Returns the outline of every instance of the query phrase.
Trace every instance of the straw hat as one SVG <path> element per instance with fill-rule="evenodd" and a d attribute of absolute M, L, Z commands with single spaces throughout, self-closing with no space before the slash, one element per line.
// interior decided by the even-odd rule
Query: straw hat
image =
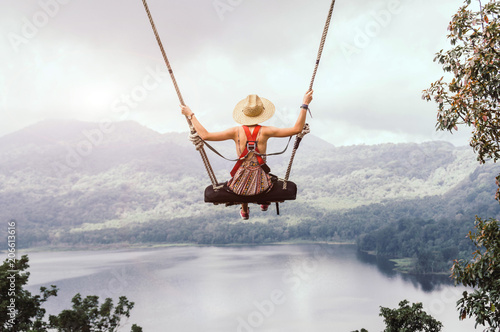
<path fill-rule="evenodd" d="M 233 112 L 233 117 L 235 121 L 243 125 L 254 125 L 263 122 L 267 120 L 273 116 L 275 111 L 275 106 L 268 100 L 264 98 L 259 97 L 258 95 L 253 94 L 246 97 L 246 98 L 237 103 Z"/>

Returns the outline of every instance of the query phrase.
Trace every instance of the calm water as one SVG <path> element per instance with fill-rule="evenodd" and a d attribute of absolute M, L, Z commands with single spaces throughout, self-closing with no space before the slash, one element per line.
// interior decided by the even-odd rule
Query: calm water
<path fill-rule="evenodd" d="M 385 263 L 377 263 L 373 258 L 357 253 L 354 246 L 330 245 L 281 245 L 248 247 L 178 247 L 154 249 L 109 251 L 30 253 L 30 291 L 37 292 L 40 286 L 54 284 L 60 288 L 59 294 L 45 305 L 49 313 L 56 313 L 71 306 L 70 300 L 78 291 L 83 295 L 98 295 L 102 298 L 111 297 L 116 301 L 121 294 L 136 303 L 129 320 L 121 331 L 129 331 L 132 322 L 142 326 L 145 332 L 167 331 L 194 332 L 206 331 L 221 332 L 282 331 L 286 332 L 321 331 L 347 332 L 363 328 L 371 332 L 382 331 L 385 325 L 378 315 L 380 306 L 395 308 L 402 299 L 424 303 L 424 310 L 444 324 L 444 332 L 474 331 L 474 321 L 459 321 L 455 303 L 463 290 L 437 279 L 417 279 L 393 273 Z"/>

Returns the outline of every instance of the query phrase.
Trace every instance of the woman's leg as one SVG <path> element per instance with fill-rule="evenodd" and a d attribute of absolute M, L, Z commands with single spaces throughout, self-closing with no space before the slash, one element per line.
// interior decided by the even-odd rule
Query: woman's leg
<path fill-rule="evenodd" d="M 242 219 L 245 220 L 249 219 L 249 210 L 248 203 L 242 203 L 241 205 L 240 214 Z"/>

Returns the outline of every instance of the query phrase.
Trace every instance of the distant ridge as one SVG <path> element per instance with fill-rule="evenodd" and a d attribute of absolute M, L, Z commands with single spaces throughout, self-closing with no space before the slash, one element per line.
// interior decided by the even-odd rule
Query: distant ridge
<path fill-rule="evenodd" d="M 130 121 L 103 123 L 85 122 L 76 120 L 64 119 L 53 119 L 41 121 L 13 133 L 0 137 L 0 148 L 4 148 L 10 146 L 20 146 L 28 144 L 41 145 L 48 145 L 60 142 L 77 142 L 83 139 L 86 139 L 98 141 L 97 131 L 102 134 L 103 143 L 120 140 L 133 142 L 136 137 L 142 141 L 148 140 L 151 141 L 160 139 L 162 135 L 136 122 Z M 94 139 L 91 134 L 95 135 Z"/>
<path fill-rule="evenodd" d="M 25 227 L 41 227 L 76 232 L 99 228 L 121 228 L 127 225 L 179 218 L 212 218 L 216 220 L 234 220 L 235 209 L 203 204 L 203 189 L 210 184 L 199 155 L 187 138 L 187 133 L 158 133 L 133 121 L 105 124 L 66 120 L 46 120 L 0 138 L 0 216 L 3 220 L 16 219 Z M 282 220 L 296 222 L 314 215 L 323 215 L 335 211 L 352 211 L 375 204 L 391 204 L 395 202 L 413 202 L 431 197 L 440 207 L 426 213 L 435 217 L 455 215 L 460 208 L 463 213 L 473 213 L 497 205 L 493 199 L 495 190 L 494 179 L 499 172 L 499 166 L 492 164 L 479 166 L 470 148 L 457 147 L 445 142 L 430 142 L 419 144 L 388 144 L 336 147 L 310 134 L 306 136 L 294 162 L 291 177 L 299 187 L 298 201 L 284 203 Z M 219 181 L 227 180 L 232 163 L 223 160 L 207 151 Z M 288 163 L 290 149 L 285 155 L 268 159 L 273 173 L 283 177 Z M 225 144 L 217 143 L 213 144 L 229 157 L 234 157 L 235 152 L 232 143 Z M 270 151 L 278 151 L 286 145 L 286 140 L 278 140 L 270 146 Z M 274 217 L 272 213 L 260 217 L 261 222 Z"/>

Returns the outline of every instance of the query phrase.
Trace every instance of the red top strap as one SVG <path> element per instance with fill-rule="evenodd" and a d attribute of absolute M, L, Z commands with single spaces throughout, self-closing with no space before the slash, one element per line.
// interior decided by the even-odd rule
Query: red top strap
<path fill-rule="evenodd" d="M 247 138 L 247 142 L 251 141 L 256 143 L 255 144 L 255 152 L 260 153 L 257 146 L 257 140 L 258 134 L 261 128 L 260 124 L 256 126 L 252 134 L 249 129 L 248 126 L 242 126 L 245 132 Z M 230 173 L 233 178 L 234 176 L 241 165 L 244 159 L 248 154 L 249 153 L 247 145 L 235 165 Z M 262 157 L 258 155 L 256 156 L 260 165 L 262 165 L 265 163 Z"/>
<path fill-rule="evenodd" d="M 258 134 L 261 128 L 261 126 L 259 125 L 257 126 L 256 126 L 253 132 L 253 135 L 250 131 L 249 127 L 247 126 L 242 126 L 245 132 L 247 137 L 247 141 L 256 141 Z"/>

